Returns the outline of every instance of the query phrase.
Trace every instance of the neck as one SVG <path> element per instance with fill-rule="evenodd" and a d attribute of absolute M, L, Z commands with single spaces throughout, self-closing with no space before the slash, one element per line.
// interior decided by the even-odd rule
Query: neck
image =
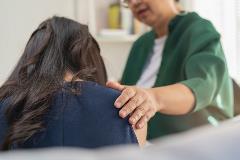
<path fill-rule="evenodd" d="M 168 34 L 168 28 L 169 24 L 174 17 L 180 13 L 180 9 L 179 7 L 175 7 L 177 8 L 173 9 L 167 14 L 160 19 L 156 24 L 156 25 L 153 26 L 153 28 L 157 35 L 157 39 L 158 38 L 162 37 Z"/>
<path fill-rule="evenodd" d="M 71 82 L 73 79 L 74 75 L 70 72 L 66 72 L 64 77 L 64 81 L 69 82 Z M 82 81 L 84 80 L 78 78 L 73 81 Z"/>

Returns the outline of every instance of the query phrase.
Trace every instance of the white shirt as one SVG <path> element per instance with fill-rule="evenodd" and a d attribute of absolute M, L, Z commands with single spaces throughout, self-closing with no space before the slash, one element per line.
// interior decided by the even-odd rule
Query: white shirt
<path fill-rule="evenodd" d="M 154 46 L 152 52 L 148 58 L 147 62 L 145 66 L 142 74 L 136 85 L 140 87 L 146 88 L 150 88 L 153 87 L 157 78 L 157 75 L 161 65 L 162 59 L 162 55 L 165 44 L 165 42 L 167 38 L 167 36 L 165 36 L 154 40 Z"/>

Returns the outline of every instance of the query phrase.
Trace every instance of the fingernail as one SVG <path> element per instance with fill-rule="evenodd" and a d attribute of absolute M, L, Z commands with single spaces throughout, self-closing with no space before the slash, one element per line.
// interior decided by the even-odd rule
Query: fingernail
<path fill-rule="evenodd" d="M 124 117 L 125 119 L 126 113 L 125 111 L 121 111 L 120 114 L 120 115 L 123 119 Z"/>
<path fill-rule="evenodd" d="M 118 109 L 119 108 L 121 107 L 121 103 L 120 102 L 116 102 L 115 105 Z"/>

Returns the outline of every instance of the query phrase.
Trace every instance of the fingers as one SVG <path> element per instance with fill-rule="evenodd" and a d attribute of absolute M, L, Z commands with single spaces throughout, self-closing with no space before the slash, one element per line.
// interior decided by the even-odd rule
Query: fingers
<path fill-rule="evenodd" d="M 136 92 L 136 90 L 131 87 L 127 87 L 129 88 L 124 89 L 121 94 L 116 100 L 114 104 L 117 108 L 120 108 L 126 104 L 131 98 L 135 96 Z"/>
<path fill-rule="evenodd" d="M 134 128 L 140 129 L 144 127 L 150 119 L 154 116 L 157 111 L 157 104 L 153 97 L 151 93 L 147 92 L 149 91 L 144 89 L 131 86 L 125 86 L 118 83 L 109 81 L 106 85 L 111 88 L 116 89 L 120 91 L 122 91 L 121 95 L 117 98 L 114 104 L 117 108 L 122 108 L 119 112 L 120 117 L 125 118 L 129 115 L 131 115 L 129 119 L 129 123 L 136 127 Z"/>
<path fill-rule="evenodd" d="M 129 123 L 133 125 L 134 125 L 140 120 L 142 116 L 144 116 L 149 109 L 149 108 L 146 102 L 142 104 L 142 105 L 135 109 L 134 113 L 133 113 L 129 119 Z"/>
<path fill-rule="evenodd" d="M 126 101 L 128 103 L 120 110 L 119 115 L 123 118 L 124 118 L 134 111 L 134 110 L 138 107 L 138 109 L 136 110 L 140 112 L 138 113 L 142 112 L 140 113 L 144 112 L 144 108 L 145 110 L 144 106 L 140 107 L 139 108 L 138 105 L 139 106 L 143 103 L 145 99 L 141 94 L 137 94 L 135 93 L 136 95 L 128 101 L 128 98 L 130 97 L 128 97 L 122 101 Z M 129 90 L 129 93 L 133 91 Z M 132 94 L 134 94 L 133 92 Z M 131 94 L 130 96 L 132 96 Z"/>
<path fill-rule="evenodd" d="M 108 81 L 106 84 L 107 87 L 121 91 L 125 88 L 125 86 L 120 84 L 117 82 Z"/>
<path fill-rule="evenodd" d="M 147 126 L 148 121 L 153 117 L 155 113 L 150 110 L 143 116 L 142 116 L 135 126 L 135 128 L 140 129 L 144 127 L 146 124 Z"/>

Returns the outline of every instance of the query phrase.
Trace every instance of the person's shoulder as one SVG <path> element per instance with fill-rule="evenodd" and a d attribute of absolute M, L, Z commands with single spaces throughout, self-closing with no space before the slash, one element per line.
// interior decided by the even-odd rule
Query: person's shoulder
<path fill-rule="evenodd" d="M 186 31 L 194 35 L 196 34 L 200 35 L 205 34 L 209 34 L 216 37 L 220 37 L 220 35 L 211 21 L 202 17 L 198 14 L 195 12 L 188 12 L 190 13 L 186 13 L 186 15 L 184 17 L 181 25 L 186 25 Z"/>
<path fill-rule="evenodd" d="M 83 87 L 84 90 L 82 91 L 90 92 L 92 94 L 99 94 L 97 95 L 105 97 L 109 96 L 114 97 L 118 97 L 120 94 L 120 92 L 114 89 L 106 87 L 106 86 L 98 84 L 99 83 L 88 81 L 86 81 L 82 83 Z"/>
<path fill-rule="evenodd" d="M 7 120 L 5 114 L 7 107 L 8 99 L 3 99 L 1 100 L 0 101 L 0 144 L 2 144 L 3 140 L 4 139 L 7 128 Z"/>
<path fill-rule="evenodd" d="M 10 97 L 2 99 L 0 101 L 0 112 L 3 112 L 6 108 L 9 103 L 9 101 Z"/>
<path fill-rule="evenodd" d="M 5 100 L 0 100 L 0 118 L 2 114 L 4 109 L 5 104 L 4 103 Z"/>
<path fill-rule="evenodd" d="M 79 91 L 80 94 L 73 94 L 70 92 L 64 92 L 66 93 L 70 93 L 68 94 L 72 97 L 78 98 L 82 98 L 85 100 L 89 100 L 87 99 L 93 100 L 96 102 L 101 100 L 101 102 L 104 102 L 109 103 L 109 101 L 115 101 L 115 100 L 120 94 L 120 92 L 118 91 L 107 87 L 99 84 L 95 82 L 89 81 L 82 81 L 80 82 L 76 82 L 75 85 Z M 68 84 L 67 88 L 70 89 L 70 84 Z M 103 100 L 105 101 L 102 101 Z"/>

